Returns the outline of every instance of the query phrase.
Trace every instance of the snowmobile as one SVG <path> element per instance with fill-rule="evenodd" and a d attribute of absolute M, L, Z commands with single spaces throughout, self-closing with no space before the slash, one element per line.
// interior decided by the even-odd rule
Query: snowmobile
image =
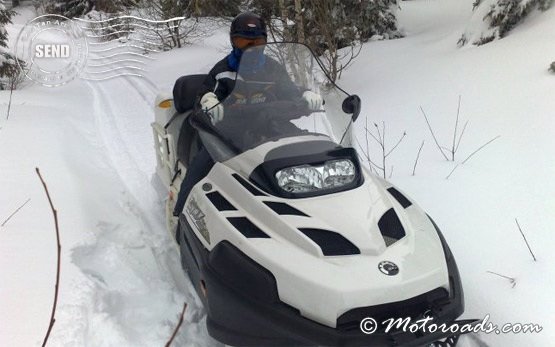
<path fill-rule="evenodd" d="M 452 324 L 464 311 L 463 291 L 456 262 L 438 226 L 416 203 L 398 188 L 371 173 L 360 161 L 353 145 L 353 125 L 361 111 L 360 97 L 349 94 L 327 78 L 321 63 L 307 46 L 296 43 L 270 43 L 245 50 L 237 72 L 233 91 L 222 102 L 225 118 L 213 125 L 206 112 L 195 107 L 195 99 L 206 75 L 192 75 L 179 78 L 172 93 L 159 94 L 156 100 L 153 130 L 157 162 L 157 174 L 169 191 L 166 208 L 168 227 L 180 250 L 182 264 L 207 310 L 207 328 L 210 335 L 227 346 L 423 346 L 454 346 L 458 337 L 439 331 L 406 331 L 400 328 L 387 331 L 384 323 L 387 319 L 432 317 L 435 324 Z M 206 149 L 215 163 L 209 173 L 194 186 L 178 219 L 172 213 L 181 183 L 200 144 Z M 291 82 L 285 99 L 278 95 L 279 85 L 260 68 L 260 59 L 277 61 Z M 306 89 L 319 93 L 326 103 L 320 110 L 310 110 L 300 96 Z M 370 317 L 378 323 L 373 334 L 361 331 Z"/>

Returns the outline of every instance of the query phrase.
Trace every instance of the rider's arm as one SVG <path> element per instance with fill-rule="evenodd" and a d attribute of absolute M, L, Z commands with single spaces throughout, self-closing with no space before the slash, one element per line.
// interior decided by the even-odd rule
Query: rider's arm
<path fill-rule="evenodd" d="M 227 58 L 225 58 L 220 61 L 211 69 L 206 78 L 200 91 L 198 97 L 198 101 L 205 93 L 213 92 L 217 97 L 220 101 L 227 97 L 232 91 L 235 78 L 236 72 L 230 70 L 227 63 Z"/>

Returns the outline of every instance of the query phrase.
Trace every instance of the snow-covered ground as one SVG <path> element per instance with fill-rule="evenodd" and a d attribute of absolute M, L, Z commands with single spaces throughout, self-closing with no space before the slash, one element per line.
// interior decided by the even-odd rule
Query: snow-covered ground
<path fill-rule="evenodd" d="M 391 180 L 426 209 L 442 229 L 456 257 L 463 280 L 466 297 L 466 318 L 481 318 L 490 313 L 492 323 L 538 323 L 545 328 L 540 334 L 480 334 L 478 339 L 465 337 L 465 346 L 551 346 L 555 340 L 555 302 L 551 297 L 555 289 L 555 256 L 551 249 L 555 246 L 551 233 L 555 228 L 555 118 L 555 76 L 546 70 L 555 57 L 555 9 L 533 16 L 504 39 L 479 47 L 457 48 L 456 44 L 471 19 L 472 0 L 414 0 L 400 3 L 399 21 L 407 36 L 403 39 L 367 43 L 352 67 L 343 74 L 340 85 L 363 98 L 363 112 L 356 129 L 358 140 L 365 144 L 365 115 L 369 125 L 386 123 L 386 140 L 391 147 L 406 129 L 407 136 L 388 159 L 388 174 L 393 165 Z M 50 346 L 163 346 L 170 336 L 184 302 L 190 305 L 175 345 L 204 347 L 217 345 L 207 336 L 202 308 L 180 266 L 179 256 L 165 230 L 163 204 L 153 181 L 155 161 L 150 123 L 153 118 L 152 105 L 157 91 L 170 90 L 177 76 L 206 71 L 224 55 L 227 39 L 224 28 L 210 38 L 178 50 L 154 55 L 146 78 L 118 78 L 100 82 L 77 80 L 56 89 L 29 84 L 15 93 L 9 120 L 5 120 L 9 92 L 0 92 L 0 223 L 29 198 L 30 202 L 0 229 L 0 346 L 39 346 L 47 329 L 54 290 L 56 247 L 52 214 L 34 167 L 39 167 L 47 183 L 60 220 L 62 263 L 59 305 Z M 451 146 L 459 95 L 461 102 L 459 131 L 466 120 L 470 120 L 454 162 L 446 162 L 435 146 L 419 107 L 423 107 L 442 146 Z M 13 41 L 24 22 L 34 16 L 30 8 L 24 8 L 8 29 Z M 538 260 L 533 262 L 514 220 L 518 219 Z M 446 178 L 453 168 L 481 145 L 501 135 Z M 421 141 L 426 140 L 414 177 L 411 173 Z M 378 162 L 382 157 L 374 144 L 370 154 Z M 516 278 L 514 289 L 509 281 L 488 271 Z"/>

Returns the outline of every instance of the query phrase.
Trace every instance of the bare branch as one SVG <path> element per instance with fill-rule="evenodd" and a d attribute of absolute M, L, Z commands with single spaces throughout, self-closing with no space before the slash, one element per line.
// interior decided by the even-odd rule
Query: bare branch
<path fill-rule="evenodd" d="M 29 198 L 10 215 L 0 226 L 0 227 L 4 227 L 7 222 L 28 203 L 31 199 Z"/>
<path fill-rule="evenodd" d="M 453 136 L 453 141 L 451 150 L 452 158 L 453 162 L 455 160 L 456 144 L 457 133 L 459 120 L 460 111 L 461 101 L 461 95 L 459 95 L 457 112 L 456 119 Z"/>
<path fill-rule="evenodd" d="M 365 156 L 366 161 L 370 164 L 370 168 L 372 171 L 373 167 L 378 168 L 378 169 L 383 170 L 384 169 L 380 167 L 371 160 L 370 156 L 366 153 L 364 153 L 364 150 L 363 150 L 357 137 L 355 135 L 355 140 L 361 149 L 361 150 Z"/>
<path fill-rule="evenodd" d="M 457 164 L 448 175 L 445 179 L 449 179 L 449 178 L 453 173 L 459 166 L 461 164 Z"/>
<path fill-rule="evenodd" d="M 61 255 L 61 247 L 59 229 L 59 225 L 57 216 L 57 212 L 52 202 L 47 186 L 40 173 L 39 168 L 36 168 L 36 172 L 43 186 L 49 202 L 52 212 L 54 218 L 56 234 L 57 244 L 57 267 L 55 288 L 54 297 L 50 321 L 48 329 L 43 341 L 42 346 L 45 347 L 55 322 L 55 314 L 57 305 L 59 288 L 60 277 Z"/>
<path fill-rule="evenodd" d="M 534 261 L 538 261 L 537 260 L 533 252 L 532 251 L 530 246 L 520 226 L 518 221 L 515 217 L 515 221 L 522 236 L 527 246 L 529 251 L 532 256 Z"/>
<path fill-rule="evenodd" d="M 501 136 L 499 135 L 497 136 L 486 143 L 470 154 L 462 163 L 463 164 L 464 164 L 475 154 L 489 144 Z"/>
<path fill-rule="evenodd" d="M 422 149 L 424 145 L 424 140 L 423 140 L 421 145 L 418 151 L 417 155 L 413 169 L 412 176 L 415 176 L 415 172 L 419 157 Z"/>
<path fill-rule="evenodd" d="M 171 337 L 166 344 L 165 347 L 169 347 L 173 341 L 177 334 L 183 322 L 185 313 L 187 307 L 187 303 L 184 303 L 184 304 L 180 317 L 179 321 Z"/>
<path fill-rule="evenodd" d="M 374 134 L 367 129 L 366 130 L 367 134 L 369 134 L 383 149 L 382 143 Z"/>
<path fill-rule="evenodd" d="M 430 124 L 427 116 L 422 107 L 421 105 L 420 108 L 420 109 L 422 113 L 423 114 L 429 129 L 436 144 L 438 149 L 439 149 L 444 158 L 448 161 L 449 160 L 447 156 L 446 156 L 438 142 L 438 141 L 434 133 Z"/>
<path fill-rule="evenodd" d="M 365 136 L 366 144 L 366 150 L 368 154 L 368 158 L 369 158 L 369 154 L 370 152 L 369 147 L 369 143 L 368 136 Z M 368 124 L 368 119 L 366 116 L 365 123 L 365 129 L 368 133 L 368 129 L 367 122 Z"/>
<path fill-rule="evenodd" d="M 495 272 L 489 271 L 486 272 L 489 273 L 490 273 L 498 276 L 510 280 L 508 281 L 512 284 L 512 288 L 514 288 L 516 284 L 516 279 L 511 277 L 500 274 Z"/>
<path fill-rule="evenodd" d="M 405 131 L 398 141 L 394 147 L 386 154 L 384 155 L 387 157 L 397 148 L 402 141 L 406 135 L 406 133 Z"/>
<path fill-rule="evenodd" d="M 458 140 L 457 144 L 455 148 L 455 152 L 457 151 L 460 145 L 462 138 L 464 134 L 469 121 L 468 120 L 465 122 L 465 126 L 464 124 L 463 129 Z"/>

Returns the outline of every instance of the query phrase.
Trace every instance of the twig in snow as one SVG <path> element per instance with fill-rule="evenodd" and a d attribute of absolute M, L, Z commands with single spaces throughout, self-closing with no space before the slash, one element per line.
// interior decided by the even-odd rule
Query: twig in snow
<path fill-rule="evenodd" d="M 179 321 L 171 337 L 166 344 L 165 347 L 169 347 L 173 341 L 177 334 L 183 322 L 185 313 L 187 307 L 187 303 L 184 303 L 183 309 L 181 313 Z"/>
<path fill-rule="evenodd" d="M 55 210 L 46 184 L 42 177 L 38 168 L 36 168 L 36 172 L 43 186 L 47 196 L 52 212 L 54 218 L 56 234 L 57 242 L 57 265 L 56 280 L 54 298 L 49 326 L 46 335 L 43 340 L 42 347 L 46 346 L 47 341 L 55 322 L 55 314 L 57 305 L 59 288 L 60 273 L 61 253 L 61 247 L 60 240 L 59 227 L 56 208 Z"/>
<path fill-rule="evenodd" d="M 374 124 L 377 132 L 377 136 L 372 133 L 367 127 L 365 128 L 366 134 L 366 140 L 368 143 L 368 134 L 378 143 L 382 150 L 382 162 L 381 166 L 374 164 L 376 163 L 370 162 L 383 173 L 383 178 L 386 179 L 387 171 L 386 166 L 387 168 L 386 161 L 387 157 L 398 147 L 406 135 L 406 130 L 402 135 L 394 146 L 390 149 L 386 151 L 385 137 L 386 133 L 385 122 L 382 122 L 382 128 L 380 132 L 380 127 L 375 123 Z"/>
<path fill-rule="evenodd" d="M 389 178 L 391 179 L 392 178 L 394 166 L 392 164 L 390 173 Z"/>
<path fill-rule="evenodd" d="M 424 140 L 423 140 L 421 145 L 418 151 L 417 155 L 413 168 L 412 176 L 415 176 L 415 172 L 418 160 L 422 149 L 424 145 Z"/>
<path fill-rule="evenodd" d="M 450 177 L 459 166 L 461 164 L 457 164 L 452 170 L 446 177 L 445 179 L 449 179 Z"/>
<path fill-rule="evenodd" d="M 512 288 L 514 288 L 516 284 L 516 279 L 511 277 L 500 274 L 495 272 L 489 271 L 487 271 L 487 272 L 509 280 L 509 281 L 512 285 Z"/>
<path fill-rule="evenodd" d="M 450 148 L 445 147 L 440 145 L 434 133 L 428 118 L 421 105 L 420 109 L 425 119 L 436 145 L 446 160 L 455 161 L 455 155 L 459 147 L 464 134 L 468 124 L 468 121 L 466 121 L 460 134 L 458 134 L 459 127 L 461 104 L 461 100 L 462 98 L 459 94 L 458 104 L 455 122 L 454 126 L 452 143 Z M 449 159 L 445 153 L 451 153 L 451 159 Z"/>
<path fill-rule="evenodd" d="M 473 152 L 461 163 L 456 165 L 449 174 L 446 178 L 447 180 L 459 166 L 466 163 L 469 159 L 479 151 L 489 144 L 501 136 L 499 135 L 497 136 L 481 146 Z"/>
<path fill-rule="evenodd" d="M 443 156 L 447 161 L 449 160 L 448 158 L 443 151 L 443 150 L 439 144 L 437 139 L 430 124 L 427 116 L 425 112 L 422 107 L 421 105 L 420 108 L 420 109 L 422 113 L 423 114 L 429 129 L 435 142 L 437 147 L 440 151 Z"/>
<path fill-rule="evenodd" d="M 468 120 L 465 122 L 465 126 L 464 124 L 463 129 L 460 135 L 459 139 L 455 148 L 454 147 L 454 152 L 458 151 L 458 149 L 460 145 L 460 143 L 467 127 L 469 121 Z"/>
<path fill-rule="evenodd" d="M 0 226 L 0 227 L 4 227 L 7 222 L 28 203 L 31 199 L 29 198 L 10 215 Z"/>
<path fill-rule="evenodd" d="M 360 148 L 362 153 L 364 156 L 364 158 L 363 157 L 360 153 L 357 152 L 360 158 L 369 163 L 369 168 L 371 172 L 376 172 L 374 173 L 378 174 L 377 169 L 374 168 L 378 166 L 370 159 L 368 152 L 365 152 L 365 151 L 362 147 L 357 137 L 355 135 L 355 140 Z"/>
<path fill-rule="evenodd" d="M 464 164 L 475 154 L 489 144 L 501 136 L 499 135 L 498 135 L 480 147 L 469 155 L 462 163 L 463 164 Z"/>
<path fill-rule="evenodd" d="M 515 221 L 520 232 L 527 246 L 529 251 L 532 256 L 534 261 L 538 261 L 537 260 L 533 252 L 532 251 L 530 246 L 521 228 L 517 219 L 516 217 L 515 220 Z"/>

